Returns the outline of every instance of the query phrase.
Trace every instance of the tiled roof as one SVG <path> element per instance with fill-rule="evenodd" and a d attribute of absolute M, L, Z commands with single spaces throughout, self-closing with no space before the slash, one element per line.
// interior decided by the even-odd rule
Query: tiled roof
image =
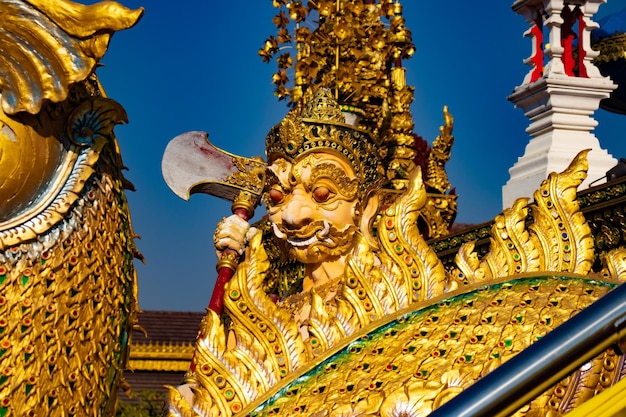
<path fill-rule="evenodd" d="M 139 344 L 161 342 L 194 343 L 197 335 L 200 323 L 205 314 L 204 312 L 187 312 L 165 311 L 144 311 L 138 314 L 139 325 L 148 332 L 146 338 L 141 331 L 133 330 L 133 343 Z"/>
<path fill-rule="evenodd" d="M 138 319 L 139 325 L 146 331 L 147 337 L 142 331 L 137 329 L 133 330 L 129 360 L 127 367 L 130 371 L 148 371 L 183 372 L 189 369 L 189 364 L 193 354 L 195 342 L 201 321 L 205 313 L 194 312 L 146 311 L 139 314 Z"/>

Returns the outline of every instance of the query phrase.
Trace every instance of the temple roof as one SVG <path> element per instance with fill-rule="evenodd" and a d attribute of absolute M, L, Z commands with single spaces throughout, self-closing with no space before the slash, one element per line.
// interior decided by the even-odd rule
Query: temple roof
<path fill-rule="evenodd" d="M 147 337 L 143 335 L 140 331 L 133 331 L 133 343 L 148 343 L 168 341 L 169 342 L 182 342 L 193 343 L 197 335 L 200 322 L 205 313 L 201 312 L 152 311 L 143 311 L 138 316 L 139 324 L 147 333 Z"/>
<path fill-rule="evenodd" d="M 131 348 L 128 368 L 135 371 L 183 372 L 188 370 L 200 324 L 205 313 L 199 312 L 152 311 L 145 311 L 140 313 L 138 318 L 140 327 L 147 332 L 147 337 L 139 328 L 133 331 Z"/>

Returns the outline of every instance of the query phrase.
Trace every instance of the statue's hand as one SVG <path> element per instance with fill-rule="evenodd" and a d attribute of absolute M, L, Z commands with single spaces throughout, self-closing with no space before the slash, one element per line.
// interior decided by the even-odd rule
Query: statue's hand
<path fill-rule="evenodd" d="M 214 234 L 214 242 L 216 251 L 218 258 L 221 258 L 223 252 L 228 249 L 236 252 L 240 255 L 243 254 L 246 245 L 249 239 L 258 230 L 255 228 L 251 228 L 248 222 L 237 215 L 232 215 L 223 219 L 218 224 Z"/>

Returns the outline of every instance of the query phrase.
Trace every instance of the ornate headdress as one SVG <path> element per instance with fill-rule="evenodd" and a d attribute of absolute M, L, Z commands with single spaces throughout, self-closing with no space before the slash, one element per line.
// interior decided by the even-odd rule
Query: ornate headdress
<path fill-rule="evenodd" d="M 359 115 L 358 128 L 370 132 L 368 137 L 374 138 L 384 172 L 383 188 L 385 205 L 399 194 L 395 192 L 405 190 L 412 172 L 419 164 L 429 194 L 426 205 L 421 211 L 426 224 L 423 233 L 431 237 L 446 234 L 456 215 L 456 197 L 452 192 L 445 168 L 453 141 L 452 130 L 453 124 L 451 115 L 444 109 L 445 126 L 441 126 L 441 134 L 431 146 L 414 132 L 414 121 L 410 110 L 414 89 L 407 84 L 403 60 L 411 58 L 415 50 L 410 30 L 406 27 L 401 0 L 359 0 L 338 2 L 334 0 L 280 0 L 273 3 L 280 10 L 272 21 L 276 25 L 277 33 L 268 37 L 258 54 L 268 63 L 274 57 L 279 68 L 272 78 L 278 99 L 287 99 L 294 108 L 303 109 L 318 88 L 329 88 L 344 111 Z M 370 178 L 362 175 L 367 182 Z"/>
<path fill-rule="evenodd" d="M 346 123 L 345 117 L 337 103 L 328 89 L 320 88 L 316 93 L 313 99 L 306 104 L 301 114 L 295 109 L 289 112 L 283 120 L 271 129 L 266 138 L 266 153 L 269 164 L 280 158 L 292 161 L 311 152 L 331 152 L 343 158 L 349 163 L 360 182 L 362 195 L 366 196 L 370 191 L 379 186 L 383 178 L 384 171 L 379 153 L 379 148 L 369 133 Z"/>

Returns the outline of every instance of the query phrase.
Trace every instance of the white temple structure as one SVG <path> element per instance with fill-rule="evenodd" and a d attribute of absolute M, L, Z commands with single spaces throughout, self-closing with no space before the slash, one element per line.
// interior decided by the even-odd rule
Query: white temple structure
<path fill-rule="evenodd" d="M 525 33 L 532 41 L 532 55 L 524 61 L 531 67 L 521 85 L 516 87 L 508 99 L 521 109 L 530 120 L 530 124 L 526 130 L 531 137 L 524 154 L 509 171 L 510 179 L 502 188 L 503 207 L 510 207 L 517 197 L 531 197 L 538 184 L 552 172 L 561 172 L 577 153 L 584 149 L 591 149 L 589 156 L 589 171 L 587 179 L 579 188 L 584 189 L 591 183 L 597 184 L 606 180 L 607 171 L 617 165 L 617 160 L 601 147 L 592 130 L 598 125 L 592 114 L 599 108 L 601 100 L 607 98 L 616 87 L 609 77 L 604 77 L 591 61 L 599 55 L 591 46 L 591 31 L 599 26 L 591 19 L 606 0 L 577 0 L 566 2 L 562 0 L 516 0 L 512 6 L 513 10 L 524 17 L 531 27 Z"/>

